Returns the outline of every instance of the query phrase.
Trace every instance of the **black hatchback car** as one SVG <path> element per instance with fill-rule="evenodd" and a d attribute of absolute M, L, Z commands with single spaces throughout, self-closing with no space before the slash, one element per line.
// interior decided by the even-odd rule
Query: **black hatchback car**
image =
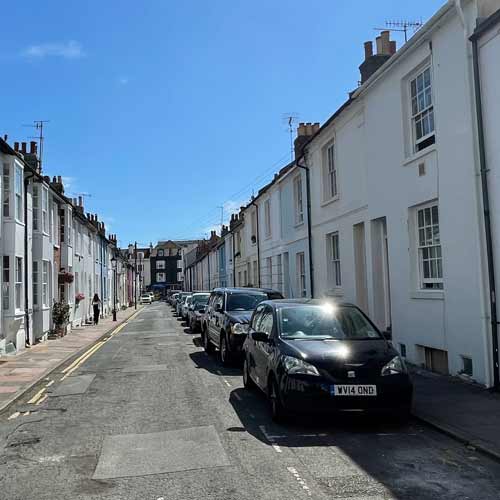
<path fill-rule="evenodd" d="M 284 298 L 280 292 L 272 289 L 258 288 L 217 288 L 212 291 L 205 313 L 202 328 L 202 339 L 205 350 L 210 353 L 217 347 L 219 349 L 221 362 L 226 365 L 231 363 L 237 355 L 241 354 L 241 350 L 248 330 L 248 324 L 254 310 L 262 301 Z"/>
<path fill-rule="evenodd" d="M 243 348 L 244 352 L 243 380 L 245 387 L 258 386 L 270 398 L 273 419 L 280 420 L 290 413 L 369 412 L 387 412 L 404 420 L 410 413 L 413 387 L 404 362 L 398 353 L 363 312 L 354 305 L 302 299 L 261 302 L 254 312 Z"/>

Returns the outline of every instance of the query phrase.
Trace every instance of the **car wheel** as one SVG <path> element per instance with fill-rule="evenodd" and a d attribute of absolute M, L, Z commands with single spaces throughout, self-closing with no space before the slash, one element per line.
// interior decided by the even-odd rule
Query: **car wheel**
<path fill-rule="evenodd" d="M 229 366 L 231 362 L 231 353 L 230 353 L 226 337 L 224 334 L 221 334 L 220 341 L 220 359 L 221 361 L 224 366 Z"/>
<path fill-rule="evenodd" d="M 247 357 L 245 356 L 243 364 L 243 384 L 246 389 L 253 389 L 255 386 L 255 384 L 251 378 L 249 372 L 249 368 L 248 364 Z"/>
<path fill-rule="evenodd" d="M 271 405 L 271 413 L 273 421 L 280 423 L 284 422 L 287 418 L 287 414 L 283 405 L 280 393 L 279 387 L 276 381 L 272 378 L 270 382 L 269 392 L 269 396 Z"/>
<path fill-rule="evenodd" d="M 214 347 L 210 340 L 209 339 L 207 330 L 205 330 L 202 334 L 203 339 L 203 343 L 204 349 L 208 354 L 212 354 L 214 351 Z"/>

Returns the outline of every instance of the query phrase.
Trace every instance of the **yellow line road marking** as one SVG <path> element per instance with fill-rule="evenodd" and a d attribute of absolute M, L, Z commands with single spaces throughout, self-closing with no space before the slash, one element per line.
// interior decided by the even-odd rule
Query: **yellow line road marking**
<path fill-rule="evenodd" d="M 98 346 L 103 342 L 99 342 L 96 344 L 85 352 L 85 353 L 80 356 L 67 367 L 63 370 L 62 369 L 62 373 L 65 373 L 72 369 L 77 364 L 90 353 L 93 352 L 98 349 Z"/>
<path fill-rule="evenodd" d="M 45 387 L 44 387 L 33 396 L 28 402 L 28 404 L 35 404 L 42 396 L 46 389 Z"/>
<path fill-rule="evenodd" d="M 46 385 L 46 387 L 50 387 L 54 382 L 54 380 L 49 381 Z"/>
<path fill-rule="evenodd" d="M 48 398 L 48 396 L 46 393 L 36 404 L 36 405 L 40 405 L 43 402 Z"/>
<path fill-rule="evenodd" d="M 78 368 L 89 358 L 99 349 L 104 345 L 105 341 L 102 341 L 98 343 L 90 350 L 80 359 L 79 359 L 78 363 L 65 373 L 61 380 L 63 380 L 66 378 Z"/>

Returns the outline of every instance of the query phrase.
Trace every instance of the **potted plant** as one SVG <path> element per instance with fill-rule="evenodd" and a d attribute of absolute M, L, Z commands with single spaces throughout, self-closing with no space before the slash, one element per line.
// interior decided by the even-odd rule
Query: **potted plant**
<path fill-rule="evenodd" d="M 63 302 L 56 302 L 53 307 L 52 311 L 52 315 L 55 331 L 56 336 L 63 337 L 66 333 L 67 325 L 69 321 L 70 315 L 70 305 Z"/>
<path fill-rule="evenodd" d="M 74 274 L 66 271 L 61 271 L 58 276 L 58 280 L 60 284 L 71 284 L 74 280 Z"/>

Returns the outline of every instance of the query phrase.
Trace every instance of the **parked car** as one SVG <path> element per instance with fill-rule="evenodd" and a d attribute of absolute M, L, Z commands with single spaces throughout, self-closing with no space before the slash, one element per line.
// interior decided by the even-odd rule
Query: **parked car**
<path fill-rule="evenodd" d="M 176 313 L 177 316 L 180 316 L 182 311 L 182 305 L 184 301 L 187 296 L 191 295 L 191 293 L 189 292 L 180 292 L 177 297 L 175 305 Z"/>
<path fill-rule="evenodd" d="M 335 412 L 384 412 L 406 419 L 410 414 L 413 386 L 403 359 L 365 314 L 356 305 L 301 299 L 262 302 L 255 310 L 244 345 L 243 380 L 245 388 L 257 386 L 270 398 L 273 419 L 281 420 L 290 413 Z"/>
<path fill-rule="evenodd" d="M 192 302 L 192 295 L 190 295 L 186 297 L 181 306 L 181 315 L 182 319 L 187 320 L 188 312 L 190 306 Z"/>
<path fill-rule="evenodd" d="M 141 295 L 140 299 L 140 303 L 143 304 L 150 304 L 152 303 L 152 299 L 150 294 L 149 293 L 145 293 Z"/>
<path fill-rule="evenodd" d="M 188 311 L 188 317 L 187 322 L 192 332 L 196 332 L 201 329 L 202 321 L 205 311 L 206 306 L 208 302 L 210 296 L 210 292 L 195 292 L 193 294 L 191 304 Z"/>
<path fill-rule="evenodd" d="M 280 292 L 272 289 L 246 288 L 216 288 L 211 294 L 203 321 L 202 339 L 204 347 L 207 352 L 212 352 L 216 346 L 219 350 L 221 362 L 226 365 L 231 363 L 234 358 L 241 353 L 242 348 L 248 329 L 248 324 L 253 311 L 259 303 L 265 300 L 279 299 L 283 298 Z"/>
<path fill-rule="evenodd" d="M 175 306 L 175 303 L 178 296 L 178 292 L 174 293 L 172 293 L 167 299 L 170 305 L 173 307 Z"/>

